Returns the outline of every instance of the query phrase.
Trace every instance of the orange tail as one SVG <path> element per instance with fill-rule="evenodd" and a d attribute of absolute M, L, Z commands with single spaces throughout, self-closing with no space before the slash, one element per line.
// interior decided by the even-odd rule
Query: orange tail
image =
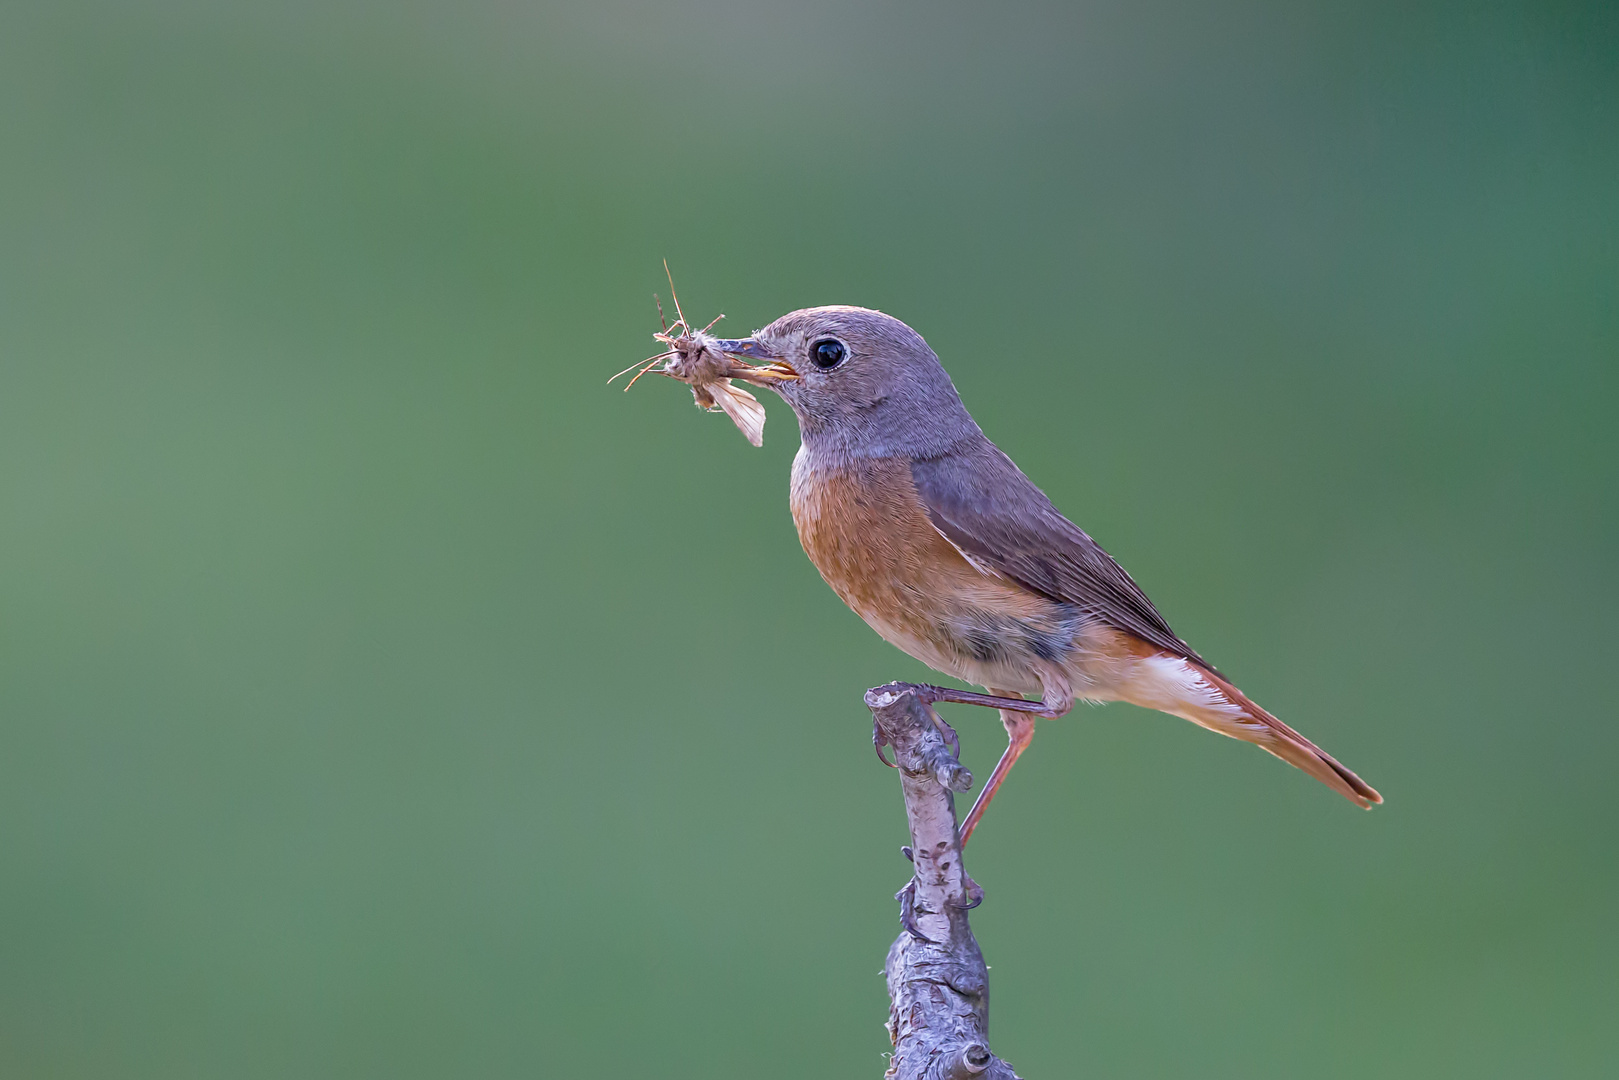
<path fill-rule="evenodd" d="M 1383 802 L 1381 795 L 1346 767 L 1249 698 L 1222 677 L 1191 660 L 1153 649 L 1142 641 L 1141 659 L 1120 696 L 1132 703 L 1179 716 L 1218 733 L 1250 742 L 1314 777 L 1365 809 Z"/>
<path fill-rule="evenodd" d="M 1239 706 L 1250 716 L 1262 723 L 1270 738 L 1253 738 L 1245 734 L 1240 736 L 1323 782 L 1365 809 L 1383 802 L 1381 795 L 1353 772 L 1292 728 L 1255 703 L 1234 686 L 1214 673 L 1205 670 L 1201 673 L 1234 704 Z"/>

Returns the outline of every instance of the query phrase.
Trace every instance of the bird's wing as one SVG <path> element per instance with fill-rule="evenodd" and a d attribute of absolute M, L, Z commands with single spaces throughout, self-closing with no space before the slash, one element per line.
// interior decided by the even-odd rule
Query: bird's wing
<path fill-rule="evenodd" d="M 1208 666 L 1172 629 L 1135 582 L 1095 541 L 1059 513 L 1042 491 L 998 448 L 981 437 L 940 457 L 912 461 L 911 473 L 919 497 L 934 527 L 973 563 L 1051 599 L 1072 604 L 1109 625 L 1128 632 L 1164 650 Z"/>

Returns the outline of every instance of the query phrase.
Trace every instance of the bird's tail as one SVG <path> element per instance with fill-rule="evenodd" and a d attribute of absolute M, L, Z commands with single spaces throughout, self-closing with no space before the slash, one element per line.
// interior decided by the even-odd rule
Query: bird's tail
<path fill-rule="evenodd" d="M 1203 671 L 1204 677 L 1217 687 L 1228 700 L 1242 708 L 1246 714 L 1262 723 L 1269 737 L 1259 739 L 1242 736 L 1281 759 L 1313 776 L 1364 808 L 1384 802 L 1381 795 L 1352 771 L 1282 721 L 1254 702 L 1229 682 L 1214 673 Z"/>
<path fill-rule="evenodd" d="M 1383 802 L 1379 793 L 1338 761 L 1256 703 L 1222 677 L 1195 662 L 1161 652 L 1142 660 L 1127 700 L 1176 715 L 1224 735 L 1250 742 L 1314 777 L 1365 809 Z"/>

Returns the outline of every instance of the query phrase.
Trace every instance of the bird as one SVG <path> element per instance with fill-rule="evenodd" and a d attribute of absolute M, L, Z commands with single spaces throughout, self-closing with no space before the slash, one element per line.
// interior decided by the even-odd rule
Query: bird
<path fill-rule="evenodd" d="M 780 395 L 797 417 L 802 442 L 791 469 L 790 508 L 804 550 L 834 592 L 881 637 L 940 673 L 985 688 L 987 695 L 930 686 L 931 700 L 998 706 L 1008 744 L 960 828 L 964 845 L 1033 736 L 1036 717 L 1060 718 L 1078 702 L 1124 701 L 1186 719 L 1206 729 L 1256 745 L 1310 775 L 1364 809 L 1382 802 L 1380 794 L 1330 755 L 1248 697 L 1177 635 L 1132 577 L 987 438 L 967 410 L 943 365 L 921 335 L 899 319 L 875 310 L 840 304 L 792 311 L 744 339 L 719 339 L 717 350 L 753 362 L 740 377 Z"/>

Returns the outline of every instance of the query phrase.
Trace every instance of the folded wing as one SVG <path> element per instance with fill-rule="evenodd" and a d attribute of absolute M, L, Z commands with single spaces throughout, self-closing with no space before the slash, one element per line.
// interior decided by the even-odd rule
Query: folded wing
<path fill-rule="evenodd" d="M 1209 667 L 1172 629 L 1135 582 L 1095 541 L 1056 510 L 1044 493 L 998 448 L 981 436 L 938 458 L 913 461 L 911 470 L 917 493 L 933 525 L 971 562 L 1052 600 L 1074 604 L 1091 616 L 1165 650 Z"/>

